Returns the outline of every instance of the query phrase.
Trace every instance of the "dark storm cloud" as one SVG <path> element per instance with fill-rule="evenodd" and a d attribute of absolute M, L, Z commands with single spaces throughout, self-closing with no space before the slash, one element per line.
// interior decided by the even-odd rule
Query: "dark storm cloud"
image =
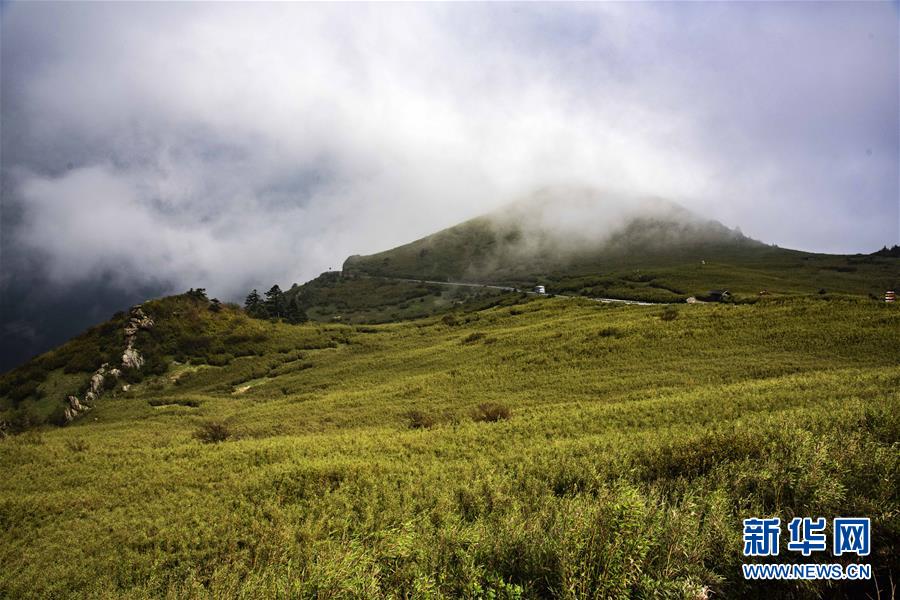
<path fill-rule="evenodd" d="M 196 285 L 233 299 L 252 286 L 305 280 L 350 255 L 384 249 L 507 202 L 544 185 L 571 184 L 670 198 L 766 241 L 818 251 L 868 251 L 898 240 L 898 39 L 896 6 L 885 3 L 789 3 L 385 5 L 126 3 L 9 3 L 2 7 L 3 286 L 50 296 L 100 281 L 103 290 L 167 292 Z"/>

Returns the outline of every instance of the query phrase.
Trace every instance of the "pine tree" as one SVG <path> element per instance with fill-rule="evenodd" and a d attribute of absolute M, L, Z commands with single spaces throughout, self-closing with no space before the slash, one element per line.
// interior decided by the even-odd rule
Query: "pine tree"
<path fill-rule="evenodd" d="M 202 301 L 208 301 L 205 288 L 191 288 L 186 294 L 189 296 Z"/>
<path fill-rule="evenodd" d="M 256 289 L 253 289 L 246 298 L 244 308 L 248 315 L 258 318 L 262 318 L 265 316 L 262 313 L 263 309 L 262 300 Z"/>
<path fill-rule="evenodd" d="M 265 294 L 264 306 L 269 317 L 280 318 L 284 316 L 284 295 L 279 286 L 275 284 Z"/>
<path fill-rule="evenodd" d="M 308 317 L 306 313 L 300 305 L 296 297 L 286 303 L 285 312 L 285 318 L 289 323 L 294 324 L 304 323 L 304 322 L 308 321 Z"/>

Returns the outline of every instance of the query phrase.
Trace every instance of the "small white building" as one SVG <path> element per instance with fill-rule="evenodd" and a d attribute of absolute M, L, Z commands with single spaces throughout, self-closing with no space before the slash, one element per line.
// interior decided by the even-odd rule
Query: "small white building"
<path fill-rule="evenodd" d="M 545 286 L 541 285 L 536 285 L 534 288 L 534 292 L 538 294 L 544 294 L 546 293 Z"/>

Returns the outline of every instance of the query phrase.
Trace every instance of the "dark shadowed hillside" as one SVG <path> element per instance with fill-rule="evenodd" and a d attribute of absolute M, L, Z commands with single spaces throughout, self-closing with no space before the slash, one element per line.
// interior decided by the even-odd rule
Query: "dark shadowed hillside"
<path fill-rule="evenodd" d="M 499 290 L 480 287 L 454 286 L 377 278 L 345 276 L 337 272 L 327 272 L 308 282 L 293 287 L 285 293 L 287 300 L 298 304 L 310 320 L 322 322 L 379 323 L 420 318 L 449 310 L 462 304 L 471 305 L 495 300 L 504 294 Z"/>
<path fill-rule="evenodd" d="M 330 347 L 336 344 L 327 330 L 315 328 L 300 328 L 248 317 L 242 310 L 207 299 L 202 291 L 192 291 L 185 294 L 148 301 L 126 312 L 118 312 L 109 320 L 90 329 L 64 344 L 31 360 L 24 365 L 0 376 L 0 436 L 6 431 L 15 432 L 46 423 L 63 425 L 92 411 L 100 402 L 123 397 L 133 386 L 153 377 L 161 376 L 173 366 L 187 364 L 225 367 L 241 357 L 255 356 L 272 349 L 272 332 L 281 331 L 278 351 Z"/>

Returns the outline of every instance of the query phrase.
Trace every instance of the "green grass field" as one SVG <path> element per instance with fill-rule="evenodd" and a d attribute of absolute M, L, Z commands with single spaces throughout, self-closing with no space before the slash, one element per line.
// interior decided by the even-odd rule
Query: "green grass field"
<path fill-rule="evenodd" d="M 591 598 L 876 597 L 876 584 L 748 583 L 741 578 L 741 518 L 756 516 L 869 516 L 874 524 L 871 557 L 882 593 L 900 574 L 900 307 L 871 301 L 810 298 L 766 299 L 751 305 L 685 305 L 661 319 L 662 307 L 604 305 L 577 299 L 540 299 L 387 325 L 306 324 L 294 326 L 250 319 L 231 307 L 215 314 L 193 299 L 179 297 L 145 304 L 158 326 L 141 340 L 170 365 L 148 374 L 127 392 L 112 391 L 70 426 L 37 428 L 0 440 L 0 596 L 10 598 L 280 597 L 357 598 Z M 801 557 L 782 552 L 782 561 Z"/>

